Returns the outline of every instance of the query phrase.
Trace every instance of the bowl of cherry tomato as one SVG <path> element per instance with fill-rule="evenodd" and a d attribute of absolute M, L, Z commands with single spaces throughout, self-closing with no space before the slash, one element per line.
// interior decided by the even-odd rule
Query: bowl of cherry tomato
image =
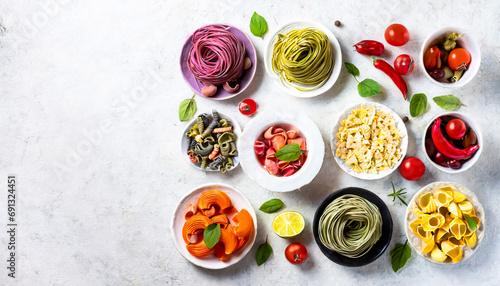
<path fill-rule="evenodd" d="M 481 53 L 478 45 L 476 41 L 470 33 L 460 28 L 454 27 L 444 27 L 433 32 L 426 38 L 420 52 L 420 59 L 419 64 L 422 71 L 424 71 L 426 77 L 439 86 L 458 88 L 463 86 L 470 82 L 475 76 L 479 70 L 481 59 Z"/>
<path fill-rule="evenodd" d="M 430 163 L 438 169 L 444 172 L 453 174 L 462 172 L 473 166 L 478 160 L 481 154 L 484 145 L 482 134 L 479 124 L 470 117 L 462 113 L 456 112 L 447 112 L 437 116 L 429 122 L 423 133 L 422 148 L 427 159 Z"/>

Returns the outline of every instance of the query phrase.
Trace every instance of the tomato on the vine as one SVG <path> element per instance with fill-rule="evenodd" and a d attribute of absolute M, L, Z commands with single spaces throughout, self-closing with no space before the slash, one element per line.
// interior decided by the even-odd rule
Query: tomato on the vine
<path fill-rule="evenodd" d="M 455 48 L 449 53 L 448 58 L 448 63 L 450 68 L 455 71 L 466 70 L 470 64 L 471 60 L 471 56 L 469 52 L 466 50 L 462 48 Z"/>
<path fill-rule="evenodd" d="M 254 100 L 250 99 L 246 99 L 240 102 L 238 107 L 241 114 L 242 113 L 244 115 L 250 116 L 254 114 L 256 112 L 257 106 L 256 102 Z"/>
<path fill-rule="evenodd" d="M 425 172 L 425 166 L 421 160 L 417 158 L 413 157 L 409 157 L 405 159 L 404 159 L 399 169 L 401 175 L 406 179 L 411 181 L 412 180 L 416 180 L 422 177 Z"/>
<path fill-rule="evenodd" d="M 397 72 L 401 75 L 407 75 L 411 73 L 413 71 L 414 67 L 414 61 L 412 57 L 407 54 L 402 54 L 397 57 L 394 62 L 394 67 Z"/>
<path fill-rule="evenodd" d="M 446 126 L 446 131 L 447 135 L 453 139 L 460 140 L 465 136 L 466 130 L 466 126 L 464 122 L 461 120 L 456 118 L 449 121 Z"/>
<path fill-rule="evenodd" d="M 401 46 L 405 44 L 409 41 L 410 37 L 409 31 L 406 28 L 406 27 L 400 24 L 391 24 L 385 31 L 385 38 L 387 42 L 391 45 L 396 46 Z"/>
<path fill-rule="evenodd" d="M 303 244 L 299 243 L 291 243 L 285 250 L 285 256 L 288 261 L 293 264 L 299 264 L 304 262 L 307 258 L 307 250 L 305 246 Z"/>

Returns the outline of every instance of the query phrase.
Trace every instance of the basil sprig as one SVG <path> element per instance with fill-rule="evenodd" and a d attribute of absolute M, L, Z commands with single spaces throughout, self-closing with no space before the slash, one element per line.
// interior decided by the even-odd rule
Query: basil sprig
<path fill-rule="evenodd" d="M 220 224 L 216 223 L 212 223 L 205 228 L 203 234 L 203 239 L 205 243 L 206 246 L 210 249 L 212 249 L 219 241 L 221 233 L 221 229 Z"/>
<path fill-rule="evenodd" d="M 410 102 L 410 108 L 409 106 L 411 116 L 414 117 L 418 116 L 422 114 L 426 111 L 427 103 L 427 98 L 425 94 L 423 93 L 419 93 L 413 95 Z"/>
<path fill-rule="evenodd" d="M 250 25 L 250 29 L 253 35 L 263 38 L 263 35 L 268 31 L 268 27 L 267 22 L 264 18 L 255 12 L 254 12 L 251 18 Z"/>
<path fill-rule="evenodd" d="M 433 100 L 437 105 L 446 110 L 455 110 L 459 109 L 463 105 L 460 100 L 456 97 L 452 95 L 445 95 L 441 96 L 437 96 L 433 98 Z"/>
<path fill-rule="evenodd" d="M 367 97 L 379 94 L 381 93 L 381 88 L 378 82 L 375 81 L 371 79 L 366 79 L 360 82 L 359 81 L 356 77 L 360 74 L 359 70 L 354 64 L 346 62 L 344 62 L 344 64 L 347 70 L 355 79 L 358 83 L 357 90 L 358 88 L 358 92 L 361 97 Z"/>
<path fill-rule="evenodd" d="M 280 160 L 287 162 L 289 162 L 297 160 L 300 156 L 302 152 L 301 153 L 300 145 L 296 143 L 292 143 L 284 146 L 275 153 L 275 157 Z"/>
<path fill-rule="evenodd" d="M 390 252 L 392 268 L 395 273 L 401 269 L 405 265 L 407 261 L 411 256 L 411 249 L 409 245 L 408 244 L 408 240 L 406 240 L 404 245 L 400 243 L 396 244 L 394 249 Z"/>
<path fill-rule="evenodd" d="M 267 239 L 267 235 L 265 243 L 261 244 L 258 249 L 256 255 L 256 259 L 258 266 L 259 266 L 266 262 L 272 253 L 274 251 L 273 250 L 269 243 L 268 245 Z"/>
<path fill-rule="evenodd" d="M 194 99 L 195 95 L 194 93 L 191 99 L 186 99 L 181 102 L 179 108 L 179 119 L 182 123 L 182 121 L 186 121 L 192 117 L 196 112 L 197 110 L 197 106 L 195 101 Z"/>
<path fill-rule="evenodd" d="M 259 209 L 260 210 L 266 213 L 273 213 L 279 210 L 283 207 L 284 203 L 279 199 L 274 198 L 264 203 L 263 203 Z"/>

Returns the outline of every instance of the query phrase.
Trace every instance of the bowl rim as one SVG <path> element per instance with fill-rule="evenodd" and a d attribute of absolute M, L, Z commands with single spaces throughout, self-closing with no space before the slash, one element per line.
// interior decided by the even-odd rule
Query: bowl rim
<path fill-rule="evenodd" d="M 421 146 L 425 157 L 430 164 L 435 167 L 439 170 L 451 174 L 455 174 L 463 172 L 467 170 L 473 166 L 478 161 L 482 151 L 484 145 L 483 142 L 482 132 L 479 125 L 474 119 L 467 115 L 461 112 L 455 111 L 451 111 L 449 112 L 444 112 L 436 116 L 428 123 L 423 131 L 422 136 L 422 141 Z M 478 144 L 480 147 L 469 161 L 464 164 L 460 169 L 454 169 L 443 167 L 432 161 L 427 152 L 425 144 L 427 131 L 436 119 L 445 116 L 453 116 L 465 121 L 472 129 L 472 125 L 473 125 L 477 128 L 473 128 L 474 134 L 475 132 L 478 139 Z M 470 124 L 471 121 L 473 124 Z"/>
<path fill-rule="evenodd" d="M 184 154 L 183 156 L 191 166 L 198 170 L 202 171 L 201 167 L 190 161 L 188 157 L 185 155 L 186 151 L 185 150 L 187 140 L 186 134 L 196 122 L 197 118 L 200 114 L 206 113 L 212 116 L 212 112 L 203 112 L 195 115 L 186 125 L 182 131 L 179 147 L 181 152 L 180 154 Z M 242 132 L 241 127 L 235 118 L 228 114 L 223 112 L 216 109 L 222 119 L 228 119 L 232 123 L 233 127 L 233 131 L 236 136 L 236 145 L 239 151 L 238 144 L 238 142 L 241 137 Z M 238 153 L 238 155 L 233 157 L 234 166 L 227 171 L 232 171 L 239 165 L 240 159 L 238 150 Z M 219 172 L 219 170 L 215 170 L 208 167 L 204 171 L 207 172 Z"/>
<path fill-rule="evenodd" d="M 286 23 L 278 27 L 272 36 L 270 36 L 267 42 L 264 57 L 264 64 L 267 74 L 269 75 L 282 91 L 293 96 L 301 98 L 310 98 L 318 96 L 325 93 L 330 90 L 337 81 L 340 75 L 342 62 L 342 51 L 339 43 L 332 31 L 322 24 L 318 22 L 309 20 L 295 20 Z M 329 79 L 324 85 L 317 89 L 310 91 L 302 91 L 285 86 L 281 82 L 279 76 L 274 73 L 272 69 L 272 65 L 270 62 L 272 59 L 272 52 L 277 35 L 290 26 L 312 26 L 322 31 L 328 37 L 332 51 L 334 54 L 334 66 Z"/>
<path fill-rule="evenodd" d="M 397 113 L 388 107 L 380 103 L 374 102 L 365 102 L 353 105 L 347 108 L 341 113 L 340 113 L 332 130 L 330 141 L 330 146 L 334 159 L 339 167 L 346 173 L 356 178 L 364 180 L 377 180 L 385 177 L 397 170 L 407 154 L 409 138 L 407 129 L 405 124 Z M 337 146 L 338 139 L 336 135 L 342 122 L 352 110 L 360 108 L 362 106 L 370 107 L 371 105 L 375 106 L 376 110 L 381 110 L 390 113 L 395 118 L 396 126 L 404 136 L 401 136 L 400 146 L 401 150 L 401 157 L 393 167 L 385 171 L 376 174 L 364 173 L 357 173 L 347 166 L 344 160 L 335 155 Z"/>
<path fill-rule="evenodd" d="M 210 183 L 205 183 L 197 186 L 188 192 L 181 198 L 174 211 L 170 224 L 170 229 L 177 251 L 187 260 L 197 266 L 208 269 L 223 269 L 235 264 L 242 260 L 251 250 L 256 240 L 258 228 L 257 227 L 257 216 L 254 208 L 247 196 L 239 190 L 225 183 L 212 182 Z M 183 209 L 187 206 L 183 204 L 190 196 L 197 192 L 200 192 L 204 189 L 214 187 L 222 187 L 230 190 L 238 194 L 241 198 L 244 204 L 249 207 L 245 207 L 253 218 L 254 226 L 253 234 L 250 239 L 241 251 L 241 253 L 237 258 L 232 261 L 221 261 L 216 258 L 209 261 L 214 261 L 213 263 L 209 262 L 203 258 L 198 258 L 181 251 L 181 247 L 177 242 L 177 234 L 175 230 L 175 223 L 180 211 L 181 215 L 183 215 Z"/>
<path fill-rule="evenodd" d="M 218 101 L 230 99 L 235 97 L 244 92 L 251 84 L 255 76 L 257 69 L 258 61 L 258 57 L 257 52 L 253 43 L 248 35 L 240 29 L 231 24 L 221 23 L 213 23 L 204 25 L 196 29 L 190 34 L 186 38 L 182 46 L 182 47 L 179 59 L 179 67 L 183 78 L 186 83 L 194 93 L 204 98 Z M 214 25 L 220 25 L 229 27 L 229 29 L 235 29 L 245 36 L 248 41 L 251 45 L 250 49 L 252 50 L 255 57 L 252 61 L 252 65 L 249 70 L 252 74 L 248 74 L 249 80 L 248 84 L 245 86 L 240 86 L 240 88 L 237 92 L 233 93 L 226 97 L 207 97 L 202 94 L 195 89 L 187 79 L 183 72 L 182 68 L 184 63 L 183 55 L 183 51 L 190 46 L 190 41 L 193 35 L 197 30 L 207 26 L 211 26 Z M 249 48 L 245 44 L 245 49 Z M 243 76 L 247 76 L 246 74 Z"/>
<path fill-rule="evenodd" d="M 363 266 L 371 263 L 378 259 L 387 249 L 389 246 L 392 238 L 393 228 L 393 222 L 391 212 L 383 200 L 375 193 L 363 188 L 357 187 L 348 187 L 337 190 L 331 193 L 324 199 L 316 210 L 313 221 L 313 234 L 317 245 L 325 256 L 332 261 L 342 266 L 355 267 Z M 382 232 L 381 236 L 374 246 L 370 250 L 370 251 L 361 257 L 357 258 L 348 258 L 329 249 L 321 243 L 318 232 L 319 225 L 319 221 L 326 207 L 335 199 L 345 194 L 353 194 L 364 198 L 374 204 L 378 207 L 382 217 Z M 365 257 L 370 254 L 369 258 Z"/>
<path fill-rule="evenodd" d="M 238 147 L 241 165 L 248 178 L 263 188 L 275 192 L 286 192 L 293 191 L 303 186 L 308 184 L 315 178 L 322 166 L 324 158 L 325 147 L 321 133 L 313 120 L 303 113 L 295 112 L 284 112 L 276 110 L 277 111 L 265 111 L 260 113 L 247 124 L 238 143 Z M 279 177 L 268 174 L 257 159 L 254 150 L 254 142 L 263 131 L 268 127 L 277 124 L 289 124 L 297 128 L 303 135 L 306 139 L 308 150 L 308 157 L 301 169 L 291 176 L 287 177 Z"/>
<path fill-rule="evenodd" d="M 478 72 L 480 66 L 481 60 L 481 53 L 480 48 L 475 38 L 469 33 L 464 29 L 459 27 L 453 26 L 448 26 L 435 30 L 428 35 L 421 46 L 419 56 L 419 65 L 425 77 L 435 84 L 442 87 L 451 88 L 459 88 L 464 86 L 471 81 L 475 77 Z M 426 51 L 426 46 L 440 37 L 444 36 L 447 32 L 451 32 L 453 31 L 461 34 L 465 33 L 471 45 L 475 47 L 477 51 L 477 55 L 474 55 L 474 62 L 477 62 L 472 69 L 468 70 L 472 75 L 468 78 L 464 80 L 460 80 L 454 83 L 450 83 L 440 82 L 432 78 L 427 72 L 424 65 L 424 55 Z"/>
<path fill-rule="evenodd" d="M 428 261 L 429 261 L 435 264 L 444 265 L 454 265 L 464 261 L 471 257 L 476 252 L 484 237 L 486 229 L 486 220 L 484 208 L 474 192 L 462 185 L 457 183 L 444 181 L 439 181 L 428 184 L 416 192 L 408 204 L 405 215 L 405 233 L 409 243 L 413 250 Z M 415 216 L 412 212 L 411 206 L 415 203 L 417 198 L 424 192 L 434 192 L 437 187 L 452 186 L 460 191 L 464 191 L 467 193 L 463 193 L 471 203 L 475 204 L 474 208 L 481 216 L 481 225 L 477 231 L 477 243 L 473 249 L 469 248 L 473 252 L 469 255 L 465 256 L 457 263 L 449 262 L 446 263 L 442 262 L 438 262 L 432 259 L 429 254 L 422 253 L 420 249 L 420 244 L 416 246 L 411 238 L 417 238 L 411 231 L 409 227 L 410 220 L 410 216 Z"/>

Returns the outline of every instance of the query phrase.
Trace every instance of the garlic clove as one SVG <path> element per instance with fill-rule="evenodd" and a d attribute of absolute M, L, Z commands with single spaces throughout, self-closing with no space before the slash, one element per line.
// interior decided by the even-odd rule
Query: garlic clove
<path fill-rule="evenodd" d="M 226 82 L 223 86 L 224 90 L 226 90 L 226 91 L 231 93 L 236 92 L 239 88 L 239 84 L 235 82 L 232 82 L 231 84 L 228 82 Z"/>
<path fill-rule="evenodd" d="M 249 57 L 245 57 L 244 59 L 244 63 L 243 68 L 244 70 L 248 70 L 252 65 L 252 62 Z"/>
<path fill-rule="evenodd" d="M 214 95 L 217 91 L 217 86 L 213 85 L 209 85 L 204 87 L 201 89 L 202 94 L 206 97 L 210 97 Z"/>

